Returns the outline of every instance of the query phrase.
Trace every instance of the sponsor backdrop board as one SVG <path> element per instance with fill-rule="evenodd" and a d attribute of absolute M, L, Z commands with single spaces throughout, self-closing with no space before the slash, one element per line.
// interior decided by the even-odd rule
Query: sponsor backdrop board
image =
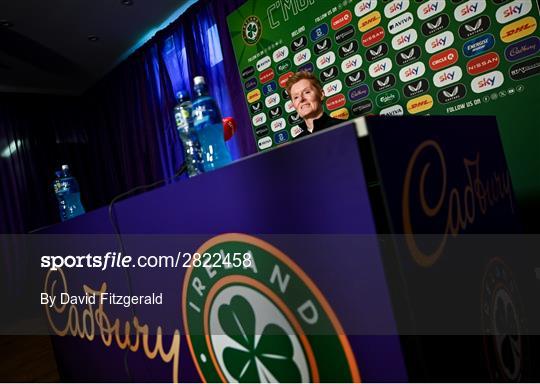
<path fill-rule="evenodd" d="M 447 115 L 457 114 L 497 116 L 517 190 L 540 189 L 539 179 L 531 176 L 540 172 L 540 161 L 535 154 L 539 136 L 532 111 L 540 100 L 540 39 L 537 25 L 539 16 L 538 2 L 532 0 L 434 0 L 419 2 L 411 0 L 276 1 L 264 0 L 250 0 L 227 18 L 258 149 L 265 150 L 289 141 L 300 133 L 298 117 L 284 89 L 287 78 L 298 70 L 313 71 L 323 84 L 326 95 L 323 108 L 336 118 L 348 119 L 367 114 L 396 115 L 418 114 Z"/>

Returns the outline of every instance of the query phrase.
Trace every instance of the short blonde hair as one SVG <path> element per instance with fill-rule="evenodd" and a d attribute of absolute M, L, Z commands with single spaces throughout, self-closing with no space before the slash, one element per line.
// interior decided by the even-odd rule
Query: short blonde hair
<path fill-rule="evenodd" d="M 286 83 L 286 90 L 290 97 L 290 92 L 293 85 L 298 82 L 305 79 L 310 81 L 315 87 L 319 92 L 322 97 L 323 93 L 323 89 L 321 84 L 319 80 L 312 72 L 305 71 L 297 72 L 288 79 Z"/>

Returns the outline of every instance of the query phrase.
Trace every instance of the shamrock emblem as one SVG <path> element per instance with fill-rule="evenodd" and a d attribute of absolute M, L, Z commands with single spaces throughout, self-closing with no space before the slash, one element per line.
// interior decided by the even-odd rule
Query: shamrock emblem
<path fill-rule="evenodd" d="M 256 24 L 257 23 L 252 22 L 250 23 L 249 23 L 246 29 L 246 34 L 249 40 L 255 40 L 256 36 L 258 32 L 258 28 Z"/>
<path fill-rule="evenodd" d="M 301 375 L 297 365 L 293 360 L 293 346 L 289 337 L 280 326 L 270 323 L 265 326 L 260 336 L 255 335 L 257 318 L 253 309 L 249 302 L 241 296 L 237 295 L 232 297 L 230 304 L 223 304 L 219 307 L 218 318 L 222 328 L 229 339 L 228 345 L 223 351 L 223 361 L 230 374 L 239 382 L 301 382 Z"/>

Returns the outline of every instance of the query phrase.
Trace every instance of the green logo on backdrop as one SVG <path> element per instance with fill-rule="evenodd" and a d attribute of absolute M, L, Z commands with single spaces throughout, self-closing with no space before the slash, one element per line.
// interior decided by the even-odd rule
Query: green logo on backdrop
<path fill-rule="evenodd" d="M 382 108 L 391 104 L 392 104 L 396 103 L 399 99 L 400 98 L 399 93 L 397 90 L 393 89 L 380 95 L 377 95 L 376 100 L 377 105 Z"/>
<path fill-rule="evenodd" d="M 242 29 L 242 36 L 245 43 L 249 45 L 253 45 L 257 43 L 261 37 L 262 31 L 262 25 L 260 19 L 256 16 L 252 15 L 252 16 L 247 17 L 244 21 Z"/>
<path fill-rule="evenodd" d="M 202 379 L 207 382 L 359 382 L 360 376 L 355 359 L 347 339 L 336 316 L 320 291 L 306 274 L 286 255 L 271 245 L 257 238 L 239 234 L 229 234 L 218 236 L 206 242 L 197 252 L 224 255 L 249 254 L 252 262 L 239 267 L 203 268 L 189 268 L 184 281 L 182 305 L 185 329 L 191 353 Z"/>

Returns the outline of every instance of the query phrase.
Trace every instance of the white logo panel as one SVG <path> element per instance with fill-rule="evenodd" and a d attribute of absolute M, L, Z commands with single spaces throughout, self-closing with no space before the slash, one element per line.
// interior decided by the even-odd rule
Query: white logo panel
<path fill-rule="evenodd" d="M 462 69 L 458 66 L 454 66 L 449 68 L 442 70 L 434 74 L 433 81 L 435 86 L 439 88 L 447 86 L 458 81 L 462 78 L 463 72 L 462 74 Z"/>
<path fill-rule="evenodd" d="M 336 58 L 335 53 L 331 51 L 319 57 L 318 56 L 316 63 L 318 69 L 324 69 L 331 65 L 335 62 Z"/>
<path fill-rule="evenodd" d="M 272 146 L 272 140 L 270 136 L 266 136 L 258 140 L 258 146 L 260 150 L 266 149 Z"/>
<path fill-rule="evenodd" d="M 415 43 L 418 37 L 417 31 L 414 29 L 409 29 L 409 30 L 402 32 L 392 38 L 392 47 L 396 50 L 400 50 Z"/>
<path fill-rule="evenodd" d="M 294 60 L 294 65 L 298 66 L 310 60 L 311 58 L 311 53 L 309 49 L 307 48 L 295 54 L 293 61 Z"/>
<path fill-rule="evenodd" d="M 377 7 L 377 0 L 360 0 L 356 5 L 354 9 L 355 14 L 358 18 L 368 13 Z"/>
<path fill-rule="evenodd" d="M 433 16 L 443 11 L 446 5 L 446 0 L 431 0 L 426 3 L 418 7 L 417 14 L 420 20 L 424 20 Z M 480 1 L 486 1 L 482 0 Z"/>
<path fill-rule="evenodd" d="M 342 90 L 342 84 L 340 80 L 335 80 L 325 85 L 324 86 L 324 95 L 328 97 L 338 93 Z"/>
<path fill-rule="evenodd" d="M 395 34 L 400 32 L 408 28 L 413 24 L 414 18 L 412 14 L 413 13 L 408 12 L 400 16 L 395 18 L 391 20 L 388 24 L 388 29 L 391 34 Z"/>
<path fill-rule="evenodd" d="M 424 63 L 420 62 L 416 62 L 401 69 L 399 73 L 400 81 L 405 82 L 411 81 L 424 75 L 426 69 Z"/>
<path fill-rule="evenodd" d="M 391 18 L 395 17 L 404 12 L 408 9 L 410 5 L 410 1 L 408 0 L 394 0 L 385 6 L 384 11 L 385 16 L 390 19 Z"/>
<path fill-rule="evenodd" d="M 362 57 L 358 54 L 357 54 L 346 60 L 342 62 L 341 66 L 342 72 L 347 73 L 351 72 L 359 68 L 362 64 Z"/>
<path fill-rule="evenodd" d="M 273 61 L 277 63 L 283 60 L 288 57 L 289 53 L 289 50 L 287 46 L 284 46 L 280 48 L 273 52 Z"/>
<path fill-rule="evenodd" d="M 442 50 L 452 45 L 454 41 L 454 36 L 452 32 L 447 31 L 430 38 L 426 41 L 425 46 L 426 51 L 431 54 Z"/>
<path fill-rule="evenodd" d="M 388 72 L 392 69 L 392 62 L 389 58 L 385 58 L 381 60 L 371 64 L 369 67 L 369 72 L 370 76 L 374 78 L 382 75 Z"/>
<path fill-rule="evenodd" d="M 471 81 L 471 88 L 474 93 L 481 93 L 498 88 L 504 83 L 504 75 L 499 71 L 494 71 L 489 73 L 479 76 L 475 78 Z"/>
<path fill-rule="evenodd" d="M 497 21 L 501 24 L 507 23 L 527 14 L 531 11 L 532 7 L 532 0 L 517 0 L 502 6 L 498 9 L 496 13 L 496 17 Z"/>
<path fill-rule="evenodd" d="M 262 58 L 256 63 L 257 70 L 260 72 L 270 67 L 271 63 L 271 60 L 269 56 L 266 56 Z"/>
<path fill-rule="evenodd" d="M 457 6 L 454 12 L 454 17 L 458 22 L 464 21 L 473 17 L 481 13 L 486 9 L 486 5 L 487 1 L 485 0 L 470 0 L 465 3 L 461 5 Z"/>

